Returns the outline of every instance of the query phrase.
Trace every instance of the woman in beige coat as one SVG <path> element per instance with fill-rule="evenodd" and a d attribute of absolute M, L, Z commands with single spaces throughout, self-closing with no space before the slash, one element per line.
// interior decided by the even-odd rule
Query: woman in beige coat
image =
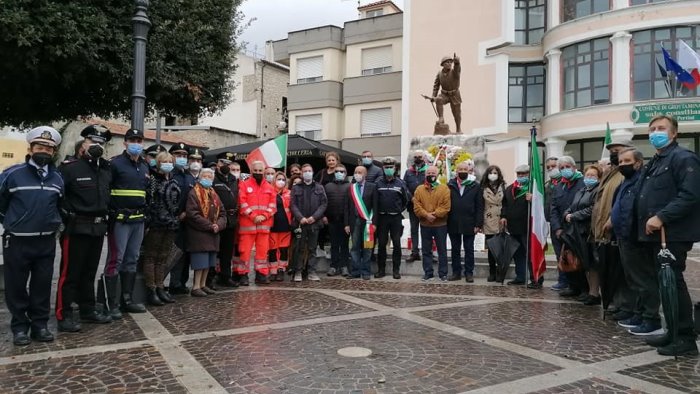
<path fill-rule="evenodd" d="M 481 187 L 483 191 L 484 203 L 484 214 L 483 231 L 487 240 L 497 234 L 501 231 L 500 220 L 501 210 L 505 196 L 505 182 L 501 171 L 498 166 L 493 165 L 488 167 L 481 181 Z M 489 271 L 488 282 L 494 282 L 496 279 L 496 262 L 494 257 L 489 249 L 488 253 Z"/>

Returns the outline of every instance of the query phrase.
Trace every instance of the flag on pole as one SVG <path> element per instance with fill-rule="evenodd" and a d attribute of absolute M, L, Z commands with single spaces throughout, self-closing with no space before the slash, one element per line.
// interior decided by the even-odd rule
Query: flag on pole
<path fill-rule="evenodd" d="M 669 98 L 670 97 L 674 97 L 674 94 L 672 94 L 671 82 L 668 74 L 663 66 L 659 63 L 658 59 L 656 59 L 656 63 L 659 70 L 660 74 L 664 79 L 664 84 Z"/>
<path fill-rule="evenodd" d="M 609 123 L 610 122 L 606 122 L 606 133 L 601 156 L 601 160 L 607 158 L 609 158 L 609 152 L 606 147 L 608 144 L 612 143 L 611 131 Z"/>
<path fill-rule="evenodd" d="M 683 40 L 679 39 L 678 42 L 678 64 L 684 69 L 690 73 L 694 81 L 693 83 L 688 83 L 684 82 L 683 85 L 689 89 L 693 89 L 700 84 L 700 55 L 687 44 Z"/>
<path fill-rule="evenodd" d="M 534 283 L 538 283 L 540 277 L 546 271 L 545 256 L 545 251 L 547 247 L 547 231 L 548 227 L 544 213 L 544 187 L 542 169 L 540 161 L 536 138 L 536 130 L 533 126 L 531 133 L 531 182 L 530 180 L 532 194 L 530 214 L 530 260 L 532 264 L 532 272 Z"/>
<path fill-rule="evenodd" d="M 695 82 L 692 76 L 672 58 L 666 49 L 662 47 L 663 57 L 664 55 L 665 66 L 666 70 L 675 74 L 675 76 L 678 82 L 692 84 Z"/>
<path fill-rule="evenodd" d="M 265 163 L 265 167 L 281 168 L 286 166 L 287 154 L 287 142 L 288 138 L 287 134 L 283 134 L 283 135 L 267 141 L 259 147 L 250 152 L 246 159 L 249 169 L 254 161 L 261 161 Z"/>

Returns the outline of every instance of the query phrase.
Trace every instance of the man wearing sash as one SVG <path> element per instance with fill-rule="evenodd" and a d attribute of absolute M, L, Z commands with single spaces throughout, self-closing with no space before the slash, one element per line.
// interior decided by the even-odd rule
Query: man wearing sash
<path fill-rule="evenodd" d="M 354 181 L 349 189 L 350 197 L 344 213 L 344 228 L 346 233 L 351 235 L 352 245 L 351 251 L 352 265 L 349 279 L 361 277 L 365 280 L 369 280 L 371 276 L 370 260 L 374 242 L 374 231 L 376 227 L 376 214 L 379 199 L 376 184 L 366 181 L 367 169 L 363 166 L 357 166 L 354 172 Z"/>

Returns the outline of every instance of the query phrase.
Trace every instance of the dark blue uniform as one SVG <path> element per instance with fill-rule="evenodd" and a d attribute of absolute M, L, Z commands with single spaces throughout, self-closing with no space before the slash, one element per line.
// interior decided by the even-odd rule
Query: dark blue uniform
<path fill-rule="evenodd" d="M 0 215 L 5 231 L 3 235 L 3 252 L 5 264 L 5 292 L 7 306 L 12 316 L 11 327 L 13 333 L 27 332 L 31 326 L 33 332 L 46 328 L 49 317 L 51 284 L 56 247 L 56 234 L 62 222 L 59 212 L 59 202 L 63 194 L 64 182 L 54 166 L 50 164 L 40 168 L 28 159 L 25 163 L 8 168 L 0 176 Z M 31 293 L 27 293 L 27 280 Z"/>

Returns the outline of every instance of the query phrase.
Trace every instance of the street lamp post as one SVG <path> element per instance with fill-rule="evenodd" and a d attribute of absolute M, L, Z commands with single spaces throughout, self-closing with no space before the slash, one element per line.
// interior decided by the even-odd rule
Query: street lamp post
<path fill-rule="evenodd" d="M 151 23 L 146 13 L 149 4 L 149 0 L 135 0 L 136 12 L 132 19 L 134 44 L 134 59 L 132 99 L 131 124 L 131 128 L 137 130 L 144 132 L 145 102 L 145 73 L 146 51 L 146 42 Z"/>

